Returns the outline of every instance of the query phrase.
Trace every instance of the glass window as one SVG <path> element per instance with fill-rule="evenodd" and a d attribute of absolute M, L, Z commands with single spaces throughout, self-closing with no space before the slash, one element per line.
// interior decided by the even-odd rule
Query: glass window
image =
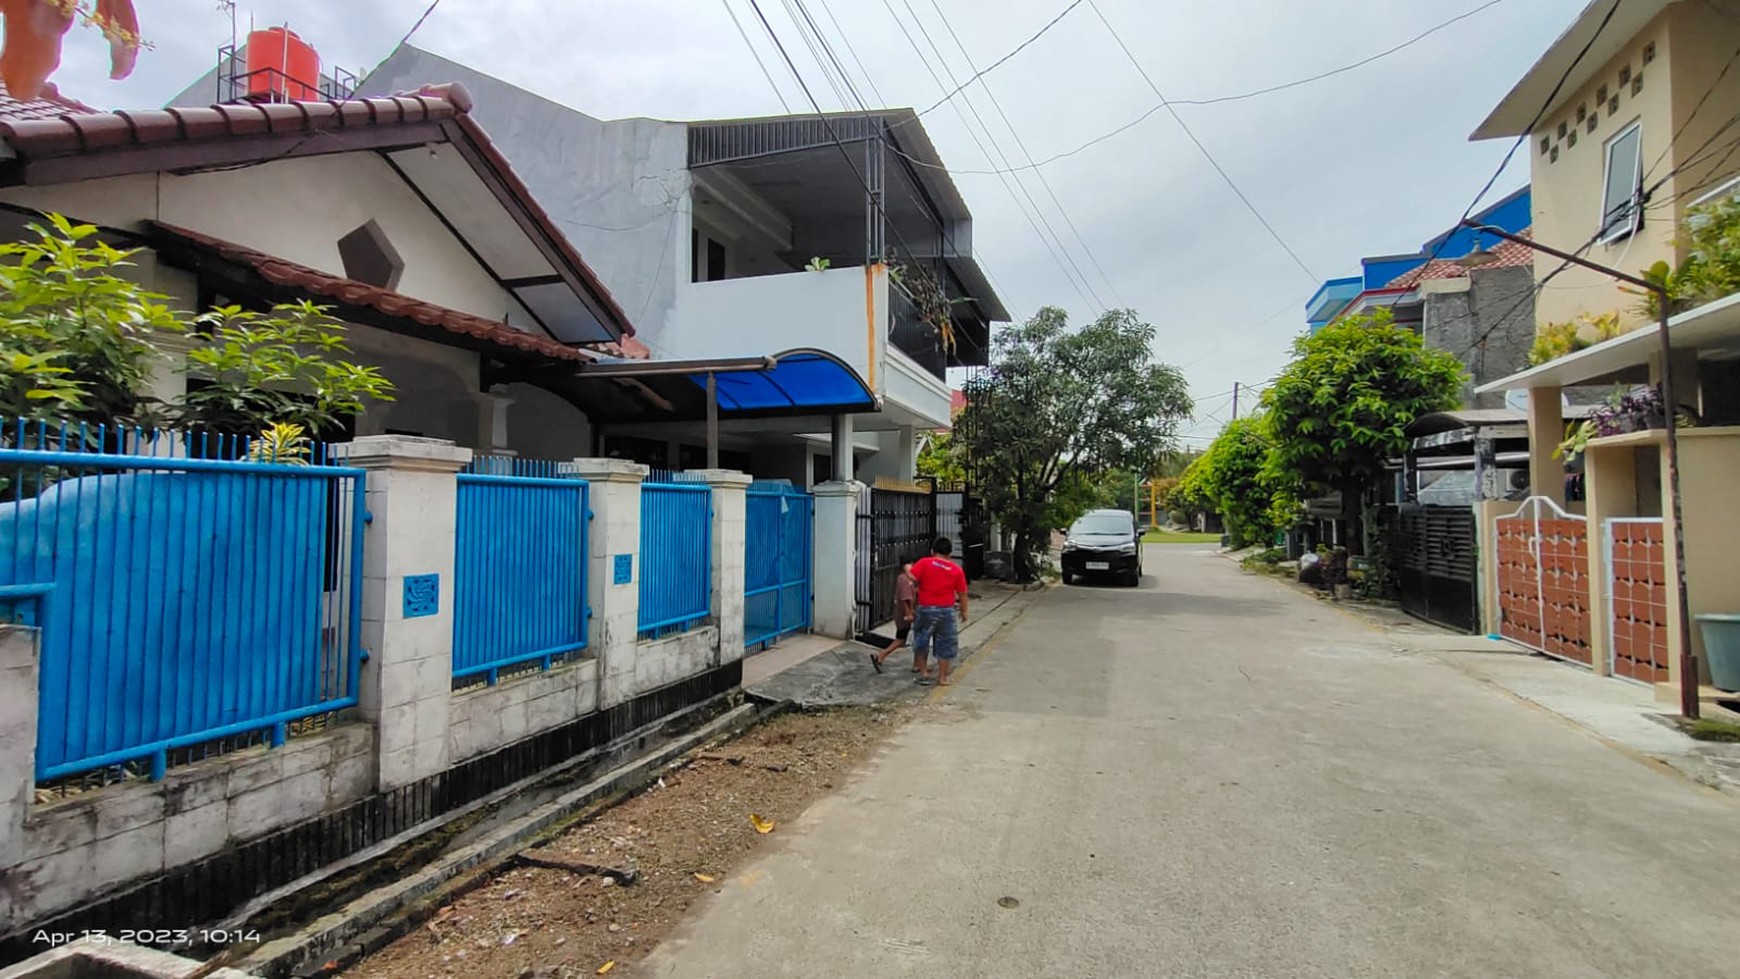
<path fill-rule="evenodd" d="M 1604 241 L 1612 241 L 1629 235 L 1637 230 L 1640 214 L 1637 200 L 1640 188 L 1641 130 L 1639 125 L 1633 124 L 1608 141 L 1606 149 L 1606 169 L 1600 237 Z"/>
<path fill-rule="evenodd" d="M 1128 514 L 1089 514 L 1078 519 L 1069 529 L 1068 536 L 1129 534 L 1132 530 L 1132 521 Z"/>

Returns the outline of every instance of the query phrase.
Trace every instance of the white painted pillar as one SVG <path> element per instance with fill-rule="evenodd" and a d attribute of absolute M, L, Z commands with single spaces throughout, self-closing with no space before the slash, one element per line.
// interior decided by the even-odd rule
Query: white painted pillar
<path fill-rule="evenodd" d="M 813 630 L 818 633 L 841 638 L 851 638 L 856 635 L 856 609 L 857 519 L 859 498 L 862 485 L 854 481 L 830 481 L 814 487 L 815 507 L 813 538 Z"/>
<path fill-rule="evenodd" d="M 515 400 L 504 394 L 491 391 L 489 395 L 490 405 L 490 426 L 489 437 L 490 453 L 498 455 L 511 455 L 509 436 L 509 411 Z"/>
<path fill-rule="evenodd" d="M 832 482 L 852 481 L 854 477 L 854 462 L 855 438 L 853 417 L 847 413 L 833 417 L 831 435 L 832 469 Z"/>
<path fill-rule="evenodd" d="M 31 813 L 34 797 L 34 769 L 39 707 L 38 678 L 38 630 L 26 626 L 0 625 L 0 811 L 0 868 L 14 867 L 24 859 L 25 824 Z"/>
<path fill-rule="evenodd" d="M 598 707 L 602 710 L 630 698 L 635 688 L 635 661 L 638 636 L 641 515 L 641 485 L 650 469 L 643 465 L 619 459 L 579 458 L 575 460 L 577 474 L 588 481 L 592 518 L 589 531 L 588 595 L 591 613 L 588 648 L 598 660 Z"/>
<path fill-rule="evenodd" d="M 918 443 L 916 429 L 912 426 L 901 426 L 895 433 L 894 455 L 897 479 L 910 482 L 917 478 L 917 461 Z"/>
<path fill-rule="evenodd" d="M 1555 450 L 1565 436 L 1561 389 L 1556 387 L 1529 389 L 1528 418 L 1531 489 L 1532 494 L 1550 499 L 1562 507 L 1565 503 L 1565 468 L 1562 460 L 1554 457 Z"/>
<path fill-rule="evenodd" d="M 378 786 L 383 792 L 440 772 L 448 768 L 448 730 L 451 696 L 457 473 L 471 460 L 472 451 L 441 439 L 382 435 L 361 437 L 332 447 L 341 464 L 366 469 L 366 506 L 371 518 L 365 530 L 360 638 L 369 658 L 364 664 L 358 701 L 363 718 L 377 725 Z"/>
<path fill-rule="evenodd" d="M 708 469 L 689 472 L 690 476 L 705 479 L 712 491 L 711 558 L 711 597 L 710 612 L 718 631 L 718 649 L 714 661 L 715 666 L 736 661 L 744 656 L 746 567 L 746 491 L 753 477 L 735 470 Z"/>

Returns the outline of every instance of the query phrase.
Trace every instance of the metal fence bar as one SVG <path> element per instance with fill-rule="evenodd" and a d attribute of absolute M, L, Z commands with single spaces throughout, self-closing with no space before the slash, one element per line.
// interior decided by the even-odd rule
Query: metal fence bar
<path fill-rule="evenodd" d="M 455 573 L 453 677 L 458 680 L 482 676 L 489 685 L 498 682 L 502 669 L 535 663 L 542 669 L 587 646 L 589 607 L 586 582 L 590 509 L 589 486 L 582 478 L 561 476 L 563 464 L 540 460 L 488 459 L 480 472 L 458 474 Z"/>
<path fill-rule="evenodd" d="M 650 482 L 642 484 L 639 599 L 640 605 L 638 628 L 642 637 L 691 628 L 710 614 L 711 590 L 711 487 L 702 482 Z"/>
<path fill-rule="evenodd" d="M 754 646 L 809 627 L 811 620 L 811 564 L 810 541 L 813 525 L 813 497 L 790 486 L 752 485 L 746 492 L 745 589 L 745 646 Z"/>
<path fill-rule="evenodd" d="M 173 751 L 244 735 L 282 744 L 289 723 L 356 704 L 360 663 L 361 534 L 364 471 L 356 468 L 248 459 L 251 441 L 193 433 L 13 422 L 0 426 L 0 615 L 41 628 L 37 781 L 143 762 L 153 777 L 162 777 Z M 342 671 L 329 668 L 328 658 L 345 660 Z M 350 507 L 334 508 L 350 492 Z"/>

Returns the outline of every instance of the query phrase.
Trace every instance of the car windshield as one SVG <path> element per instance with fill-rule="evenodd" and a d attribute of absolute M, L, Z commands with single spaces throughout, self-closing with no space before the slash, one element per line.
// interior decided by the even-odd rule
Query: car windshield
<path fill-rule="evenodd" d="M 1069 536 L 1096 535 L 1109 535 L 1128 534 L 1131 530 L 1131 522 L 1129 516 L 1118 514 L 1100 514 L 1085 516 L 1077 520 L 1069 530 Z"/>

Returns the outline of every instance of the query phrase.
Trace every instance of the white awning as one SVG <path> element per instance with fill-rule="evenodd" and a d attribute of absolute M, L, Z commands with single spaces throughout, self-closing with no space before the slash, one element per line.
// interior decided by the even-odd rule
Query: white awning
<path fill-rule="evenodd" d="M 1647 366 L 1659 349 L 1658 327 L 1651 323 L 1623 335 L 1478 387 L 1476 393 L 1569 386 L 1599 380 L 1633 368 Z M 1696 350 L 1702 359 L 1740 359 L 1740 292 L 1673 316 L 1669 322 L 1669 335 L 1672 347 L 1678 350 Z"/>

